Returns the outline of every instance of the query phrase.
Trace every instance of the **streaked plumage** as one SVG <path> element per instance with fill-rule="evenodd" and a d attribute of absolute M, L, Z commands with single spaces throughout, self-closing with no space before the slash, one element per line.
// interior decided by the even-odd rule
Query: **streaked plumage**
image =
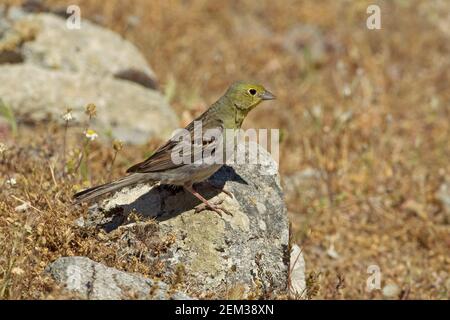
<path fill-rule="evenodd" d="M 182 186 L 216 212 L 220 209 L 211 204 L 193 189 L 193 184 L 207 179 L 223 166 L 219 164 L 192 163 L 188 164 L 183 163 L 179 164 L 174 163 L 171 156 L 179 142 L 170 139 L 146 160 L 131 167 L 127 171 L 128 175 L 118 180 L 82 191 L 74 195 L 75 202 L 94 200 L 104 194 L 119 190 L 125 187 L 145 182 L 158 182 L 165 184 Z M 211 128 L 223 133 L 227 129 L 239 129 L 248 113 L 262 101 L 276 98 L 261 85 L 238 82 L 232 85 L 223 96 L 201 115 L 186 127 L 193 143 L 194 135 L 194 121 L 201 121 L 202 130 L 203 134 Z M 202 137 L 200 152 L 210 151 L 223 145 L 223 141 L 215 141 Z"/>

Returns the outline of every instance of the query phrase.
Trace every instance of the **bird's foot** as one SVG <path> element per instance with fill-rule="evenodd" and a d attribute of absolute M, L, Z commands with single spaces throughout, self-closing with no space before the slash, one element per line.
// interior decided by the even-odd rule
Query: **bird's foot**
<path fill-rule="evenodd" d="M 224 212 L 229 215 L 233 215 L 229 211 L 216 205 L 212 204 L 196 191 L 193 188 L 191 184 L 185 184 L 184 187 L 189 192 L 202 202 L 203 203 L 195 208 L 195 212 L 197 213 L 208 209 L 208 208 L 215 212 L 221 216 L 222 216 L 222 212 Z M 222 204 L 224 200 L 220 200 L 218 204 Z"/>
<path fill-rule="evenodd" d="M 212 204 L 208 202 L 207 203 L 203 203 L 195 207 L 195 213 L 198 213 L 208 209 L 213 211 L 222 216 L 222 212 L 227 214 L 228 215 L 232 216 L 233 214 L 225 208 L 218 206 L 224 202 L 224 200 L 220 200 L 217 204 Z"/>

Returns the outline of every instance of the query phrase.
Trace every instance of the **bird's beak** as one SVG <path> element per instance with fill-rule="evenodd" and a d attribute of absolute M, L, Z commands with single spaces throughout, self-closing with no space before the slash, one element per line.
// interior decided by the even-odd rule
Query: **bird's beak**
<path fill-rule="evenodd" d="M 266 90 L 267 91 L 265 91 L 261 94 L 260 95 L 261 99 L 264 100 L 271 100 L 276 99 L 275 95 L 274 95 L 270 92 Z"/>

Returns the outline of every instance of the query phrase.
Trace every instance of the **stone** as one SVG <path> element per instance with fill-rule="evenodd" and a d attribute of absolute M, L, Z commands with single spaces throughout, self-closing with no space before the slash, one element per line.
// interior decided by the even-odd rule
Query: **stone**
<path fill-rule="evenodd" d="M 290 175 L 284 176 L 282 183 L 285 196 L 287 202 L 291 201 L 298 198 L 305 199 L 309 200 L 314 198 L 319 194 L 324 194 L 325 192 L 322 185 L 321 172 L 315 169 L 310 168 L 306 168 L 306 169 L 296 172 Z"/>
<path fill-rule="evenodd" d="M 78 218 L 73 222 L 76 227 L 83 228 L 85 226 L 85 222 L 83 217 L 80 217 Z"/>
<path fill-rule="evenodd" d="M 383 296 L 387 298 L 398 298 L 399 295 L 401 290 L 400 289 L 398 285 L 394 284 L 390 283 L 392 284 L 388 284 L 383 287 L 382 292 Z"/>
<path fill-rule="evenodd" d="M 31 13 L 20 7 L 11 6 L 7 11 L 4 7 L 0 12 L 0 80 L 3 84 L 0 88 L 0 96 L 13 110 L 19 122 L 23 123 L 53 120 L 60 120 L 67 108 L 72 108 L 76 120 L 85 122 L 86 118 L 82 113 L 86 104 L 93 103 L 97 106 L 98 117 L 94 119 L 93 129 L 100 132 L 100 137 L 111 137 L 133 144 L 142 144 L 153 138 L 168 138 L 174 129 L 178 127 L 177 117 L 161 94 L 157 90 L 157 81 L 155 75 L 143 56 L 134 45 L 124 39 L 117 33 L 82 19 L 81 29 L 68 29 L 65 18 L 49 13 Z"/>
<path fill-rule="evenodd" d="M 77 293 L 82 299 L 99 300 L 138 299 L 148 299 L 161 300 L 172 299 L 176 300 L 183 299 L 190 299 L 190 297 L 183 293 L 178 291 L 171 290 L 169 286 L 162 282 L 149 279 L 139 275 L 125 272 L 104 265 L 96 262 L 86 257 L 73 256 L 75 257 L 61 257 L 46 267 L 45 272 L 49 274 L 57 283 L 64 285 L 65 289 Z"/>
<path fill-rule="evenodd" d="M 22 24 L 39 25 L 39 30 L 33 40 L 24 42 L 21 49 L 26 62 L 45 68 L 75 72 L 94 74 L 102 77 L 111 76 L 124 70 L 133 69 L 139 70 L 147 75 L 156 82 L 156 76 L 146 61 L 144 57 L 134 45 L 120 36 L 119 34 L 90 22 L 82 17 L 80 29 L 69 29 L 66 24 L 66 20 L 56 15 L 49 13 L 38 13 L 34 14 L 19 15 L 14 22 L 21 21 Z"/>
<path fill-rule="evenodd" d="M 282 46 L 286 51 L 304 63 L 311 63 L 317 65 L 322 65 L 327 62 L 332 51 L 337 51 L 341 50 L 341 45 L 337 40 L 330 36 L 324 35 L 321 29 L 314 25 L 302 24 L 297 24 L 288 30 L 282 40 Z"/>
<path fill-rule="evenodd" d="M 93 119 L 93 126 L 99 133 L 101 137 L 110 133 L 114 138 L 119 139 L 127 143 L 141 144 L 154 137 L 167 138 L 178 125 L 177 117 L 164 98 L 159 92 L 145 88 L 132 82 L 84 73 L 75 73 L 58 70 L 49 70 L 30 64 L 0 65 L 0 96 L 5 103 L 11 106 L 18 120 L 35 122 L 61 119 L 67 108 L 72 108 L 75 121 L 85 121 L 87 117 L 83 114 L 85 106 L 90 103 L 94 103 L 97 108 L 97 117 Z"/>
<path fill-rule="evenodd" d="M 86 220 L 86 227 L 101 228 L 112 234 L 117 233 L 113 241 L 120 241 L 121 256 L 137 255 L 152 264 L 156 260 L 164 264 L 163 280 L 169 283 L 177 271 L 183 270 L 184 283 L 191 291 L 204 296 L 227 297 L 230 291 L 242 291 L 241 298 L 264 296 L 273 293 L 286 293 L 288 289 L 289 254 L 288 250 L 289 230 L 286 207 L 284 201 L 276 164 L 264 149 L 256 145 L 259 152 L 259 164 L 224 165 L 208 182 L 232 193 L 233 198 L 204 183 L 197 184 L 196 189 L 210 201 L 217 204 L 230 211 L 233 215 L 221 214 L 207 210 L 195 214 L 195 208 L 200 202 L 189 193 L 166 186 L 143 184 L 121 190 L 99 204 L 91 207 Z M 160 242 L 167 244 L 162 250 Z"/>

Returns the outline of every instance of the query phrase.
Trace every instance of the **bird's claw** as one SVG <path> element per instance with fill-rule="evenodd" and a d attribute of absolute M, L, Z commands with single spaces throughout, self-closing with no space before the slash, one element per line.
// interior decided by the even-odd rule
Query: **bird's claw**
<path fill-rule="evenodd" d="M 233 214 L 231 212 L 224 208 L 217 206 L 223 203 L 223 200 L 221 200 L 215 205 L 211 204 L 207 204 L 203 203 L 199 205 L 195 208 L 195 213 L 198 213 L 208 209 L 213 211 L 221 216 L 222 216 L 222 212 L 227 214 L 228 215 L 233 216 Z"/>
<path fill-rule="evenodd" d="M 232 199 L 234 199 L 234 197 L 232 193 L 224 189 L 221 189 L 221 191 L 227 195 Z"/>

